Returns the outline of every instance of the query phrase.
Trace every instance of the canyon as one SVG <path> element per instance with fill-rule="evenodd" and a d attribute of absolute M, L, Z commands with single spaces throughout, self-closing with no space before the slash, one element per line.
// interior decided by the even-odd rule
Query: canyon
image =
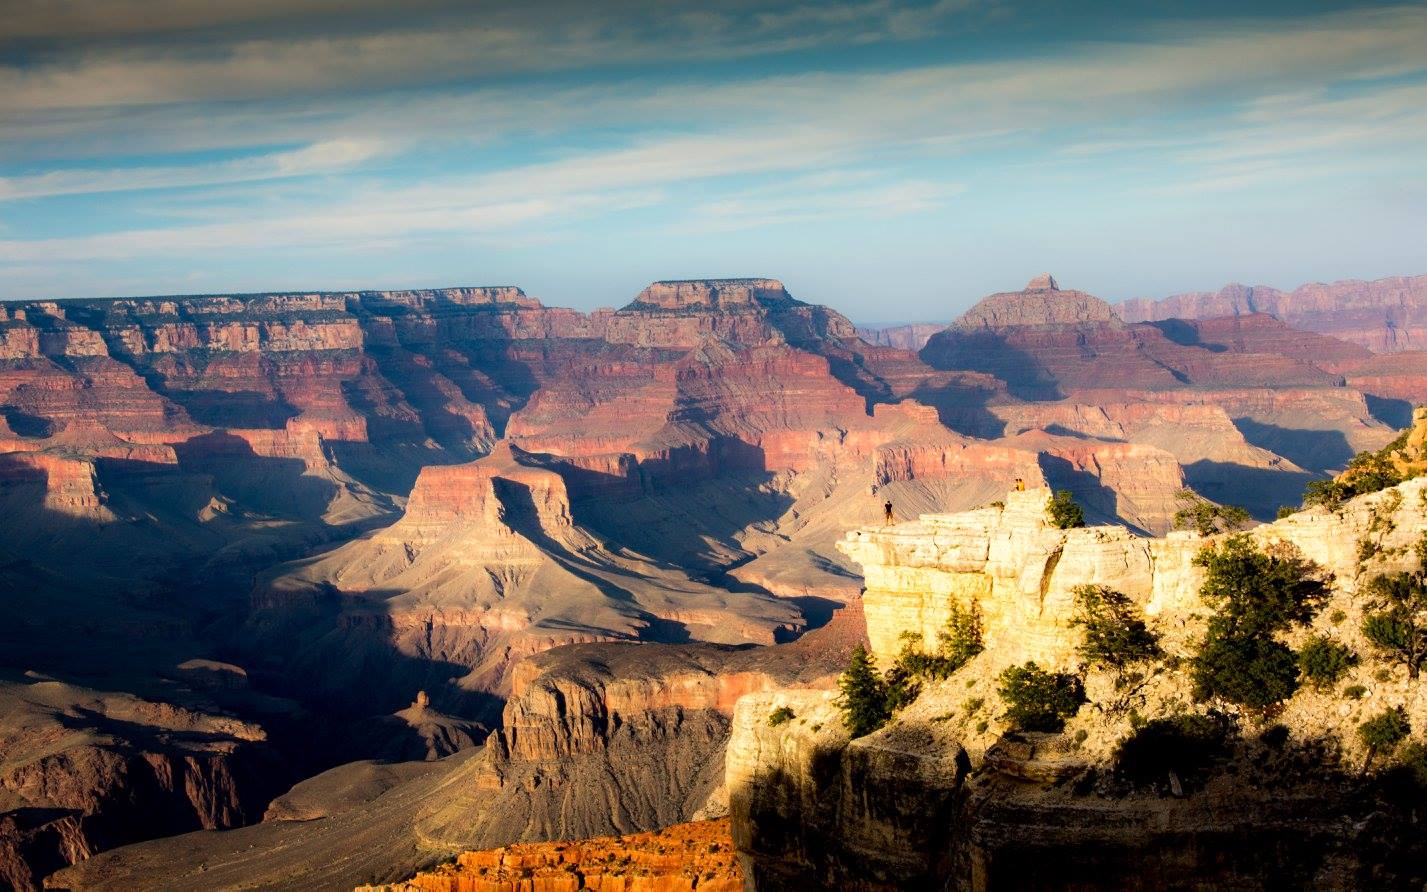
<path fill-rule="evenodd" d="M 1062 564 L 1083 547 L 1103 571 L 1140 576 L 1171 526 L 1185 488 L 1267 519 L 1359 452 L 1383 447 L 1427 396 L 1427 363 L 1412 341 L 1293 321 L 1279 303 L 1180 302 L 1186 317 L 1143 319 L 1045 276 L 979 303 L 946 329 L 867 339 L 839 312 L 798 300 L 773 278 L 654 282 L 623 308 L 585 312 L 545 306 L 516 287 L 36 301 L 0 305 L 0 703 L 0 874 L 11 886 L 225 888 L 260 879 L 323 888 L 394 882 L 464 850 L 643 831 L 732 813 L 741 834 L 734 772 L 748 769 L 744 703 L 788 702 L 829 717 L 833 680 L 864 636 L 881 659 L 909 627 L 932 635 L 946 602 L 892 603 L 881 562 L 849 544 L 847 530 L 925 551 L 924 536 L 969 536 L 990 520 L 1021 548 L 1004 569 L 1045 558 L 1028 503 L 1050 489 L 1071 491 L 1097 532 L 1065 541 Z M 1297 304 L 1377 306 L 1418 280 L 1399 287 L 1342 288 Z M 1035 611 L 1011 601 L 1002 623 L 1025 625 L 1024 647 L 1060 660 Z M 811 739 L 835 740 L 840 724 L 830 716 Z M 884 501 L 899 521 L 878 538 Z M 932 573 L 925 596 L 947 590 Z"/>

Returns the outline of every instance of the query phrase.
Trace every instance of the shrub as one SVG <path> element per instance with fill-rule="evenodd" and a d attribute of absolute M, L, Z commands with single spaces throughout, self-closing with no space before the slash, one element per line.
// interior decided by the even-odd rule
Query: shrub
<path fill-rule="evenodd" d="M 1318 690 L 1323 691 L 1330 689 L 1358 662 L 1358 657 L 1351 649 L 1344 645 L 1324 636 L 1314 636 L 1305 643 L 1298 654 L 1299 667 L 1303 676 L 1310 680 Z"/>
<path fill-rule="evenodd" d="M 1404 447 L 1408 431 L 1403 431 L 1398 438 L 1377 452 L 1361 452 L 1349 462 L 1343 474 L 1336 478 L 1310 482 L 1306 488 L 1303 501 L 1304 505 L 1321 505 L 1335 511 L 1346 500 L 1356 496 L 1379 491 L 1401 483 L 1405 478 L 1395 465 L 1392 456 Z"/>
<path fill-rule="evenodd" d="M 915 700 L 921 691 L 921 681 L 906 665 L 907 657 L 913 653 L 910 645 L 905 645 L 897 660 L 884 676 L 884 702 L 889 713 L 895 713 Z"/>
<path fill-rule="evenodd" d="M 1207 545 L 1193 560 L 1207 572 L 1199 595 L 1217 611 L 1208 623 L 1207 634 L 1190 665 L 1197 699 L 1219 698 L 1251 708 L 1263 710 L 1292 696 L 1297 688 L 1299 669 L 1295 653 L 1275 637 L 1291 625 L 1309 621 L 1327 596 L 1329 586 L 1315 565 L 1293 552 L 1280 549 L 1273 553 L 1258 550 L 1245 535 L 1232 536 L 1220 545 Z"/>
<path fill-rule="evenodd" d="M 1380 655 L 1406 666 L 1410 679 L 1418 678 L 1422 664 L 1427 658 L 1427 574 L 1420 568 L 1415 571 L 1406 571 L 1376 576 L 1367 586 L 1368 602 L 1373 609 L 1365 615 L 1361 625 L 1363 635 Z"/>
<path fill-rule="evenodd" d="M 1329 588 L 1318 567 L 1291 550 L 1281 549 L 1271 553 L 1256 548 L 1246 534 L 1230 536 L 1220 545 L 1208 544 L 1194 557 L 1194 564 L 1205 569 L 1206 577 L 1200 591 L 1201 597 L 1218 611 L 1214 619 L 1226 634 L 1276 632 L 1311 619 L 1328 595 Z"/>
<path fill-rule="evenodd" d="M 793 710 L 786 706 L 782 706 L 773 710 L 768 717 L 768 724 L 771 726 L 778 726 L 787 722 L 795 717 Z"/>
<path fill-rule="evenodd" d="M 974 601 L 969 609 L 964 610 L 957 605 L 953 605 L 946 626 L 938 635 L 939 655 L 944 662 L 943 670 L 946 676 L 951 674 L 984 650 L 983 629 L 979 607 Z"/>
<path fill-rule="evenodd" d="M 883 726 L 891 718 L 891 711 L 887 704 L 887 691 L 886 684 L 863 646 L 859 644 L 854 649 L 848 669 L 843 672 L 839 679 L 840 695 L 836 702 L 844 714 L 844 722 L 853 738 L 864 736 Z"/>
<path fill-rule="evenodd" d="M 1385 710 L 1375 717 L 1360 724 L 1358 728 L 1359 738 L 1368 749 L 1367 761 L 1371 762 L 1374 756 L 1381 752 L 1389 753 L 1412 732 L 1410 724 L 1401 706 Z"/>
<path fill-rule="evenodd" d="M 1082 682 L 1078 676 L 1066 673 L 1050 673 L 1041 669 L 1033 660 L 1020 666 L 1009 667 L 1000 674 L 998 693 L 1007 707 L 1005 718 L 1016 728 L 1027 731 L 1058 732 L 1062 730 L 1066 719 L 1075 714 L 1085 699 Z"/>
<path fill-rule="evenodd" d="M 1276 518 L 1281 520 L 1291 516 L 1298 512 L 1295 507 L 1288 505 L 1280 505 L 1276 512 Z"/>
<path fill-rule="evenodd" d="M 910 632 L 901 635 L 904 643 L 893 670 L 899 674 L 899 683 L 920 688 L 915 679 L 944 679 L 949 677 L 984 649 L 981 618 L 978 606 L 974 602 L 968 610 L 954 604 L 945 627 L 938 634 L 938 647 L 934 653 L 923 653 L 917 646 L 921 636 Z"/>
<path fill-rule="evenodd" d="M 1191 671 L 1196 699 L 1203 701 L 1216 697 L 1253 709 L 1264 710 L 1291 697 L 1297 689 L 1299 669 L 1293 651 L 1276 639 L 1259 637 L 1229 637 L 1212 635 L 1206 639 L 1193 661 Z"/>
<path fill-rule="evenodd" d="M 1329 617 L 1329 622 L 1334 625 L 1339 625 L 1347 618 L 1347 614 L 1343 610 L 1339 609 L 1332 612 Z"/>
<path fill-rule="evenodd" d="M 1173 517 L 1174 529 L 1192 529 L 1205 536 L 1242 529 L 1251 519 L 1247 511 L 1241 507 L 1232 505 L 1221 505 L 1204 499 L 1192 490 L 1185 488 L 1176 493 L 1176 499 L 1182 506 Z"/>
<path fill-rule="evenodd" d="M 1358 684 L 1354 684 L 1346 687 L 1343 692 L 1345 697 L 1354 700 L 1362 699 L 1367 693 L 1367 689 L 1364 685 Z"/>
<path fill-rule="evenodd" d="M 1048 517 L 1052 525 L 1060 529 L 1078 528 L 1085 526 L 1083 510 L 1074 500 L 1069 490 L 1057 490 L 1047 506 Z"/>
<path fill-rule="evenodd" d="M 1427 789 L 1427 745 L 1417 741 L 1413 741 L 1400 748 L 1397 761 L 1406 777 L 1419 792 Z"/>
<path fill-rule="evenodd" d="M 1082 585 L 1073 590 L 1076 612 L 1071 624 L 1082 629 L 1082 642 L 1077 652 L 1090 665 L 1122 670 L 1131 664 L 1161 658 L 1162 652 L 1156 636 L 1139 616 L 1127 595 L 1104 586 Z"/>
<path fill-rule="evenodd" d="M 1132 734 L 1118 746 L 1115 756 L 1115 770 L 1120 777 L 1137 786 L 1167 786 L 1170 772 L 1175 772 L 1186 790 L 1196 789 L 1204 782 L 1214 765 L 1228 753 L 1234 730 L 1233 722 L 1225 714 L 1212 713 L 1205 715 L 1187 714 L 1155 719 L 1141 723 Z"/>

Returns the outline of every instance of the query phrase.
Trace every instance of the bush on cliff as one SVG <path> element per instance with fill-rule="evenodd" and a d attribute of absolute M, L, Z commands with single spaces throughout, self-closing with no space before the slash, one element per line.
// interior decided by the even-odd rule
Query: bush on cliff
<path fill-rule="evenodd" d="M 1057 490 L 1047 506 L 1047 512 L 1051 524 L 1060 529 L 1080 528 L 1085 526 L 1083 510 L 1074 500 L 1069 490 Z"/>
<path fill-rule="evenodd" d="M 1212 712 L 1206 715 L 1186 714 L 1150 720 L 1141 725 L 1118 746 L 1115 756 L 1116 774 L 1136 787 L 1150 786 L 1160 789 L 1172 786 L 1171 773 L 1179 780 L 1183 791 L 1193 791 L 1201 786 L 1215 764 L 1229 753 L 1234 728 L 1232 719 L 1220 713 Z"/>
<path fill-rule="evenodd" d="M 1199 592 L 1203 601 L 1216 609 L 1208 624 L 1207 634 L 1190 666 L 1198 700 L 1218 698 L 1254 709 L 1266 709 L 1292 696 L 1298 685 L 1299 666 L 1296 654 L 1276 637 L 1293 625 L 1309 621 L 1328 596 L 1328 583 L 1316 566 L 1291 550 L 1279 547 L 1271 553 L 1258 549 L 1245 534 L 1232 536 L 1219 545 L 1209 544 L 1195 556 L 1194 564 L 1205 569 L 1205 580 Z"/>
<path fill-rule="evenodd" d="M 1400 707 L 1393 707 L 1358 725 L 1358 734 L 1361 741 L 1368 749 L 1365 764 L 1370 764 L 1375 756 L 1380 753 L 1389 754 L 1411 733 L 1410 723 L 1404 710 Z"/>
<path fill-rule="evenodd" d="M 923 652 L 918 645 L 922 637 L 914 632 L 903 633 L 903 646 L 893 670 L 909 678 L 944 679 L 949 677 L 984 649 L 981 615 L 978 607 L 974 602 L 968 609 L 953 604 L 946 625 L 938 633 L 938 647 L 933 653 Z"/>
<path fill-rule="evenodd" d="M 1303 500 L 1304 505 L 1321 505 L 1335 511 L 1346 500 L 1356 496 L 1380 491 L 1401 483 L 1408 478 L 1395 464 L 1393 457 L 1402 452 L 1412 428 L 1403 431 L 1395 440 L 1376 452 L 1361 452 L 1349 461 L 1344 473 L 1334 478 L 1310 482 L 1306 487 Z"/>
<path fill-rule="evenodd" d="M 1247 511 L 1239 506 L 1218 504 L 1204 499 L 1192 490 L 1185 488 L 1176 493 L 1176 499 L 1182 506 L 1173 517 L 1174 529 L 1192 529 L 1205 536 L 1238 530 L 1248 524 L 1251 519 Z"/>
<path fill-rule="evenodd" d="M 836 702 L 843 712 L 845 723 L 852 737 L 857 738 L 873 732 L 890 720 L 892 711 L 888 705 L 888 687 L 865 648 L 860 643 L 853 651 L 848 669 L 843 672 L 838 682 L 841 693 Z"/>
<path fill-rule="evenodd" d="M 1427 537 L 1418 543 L 1419 568 L 1415 570 L 1379 575 L 1369 582 L 1366 588 L 1370 610 L 1364 617 L 1361 627 L 1364 636 L 1378 653 L 1405 666 L 1411 679 L 1418 679 L 1422 664 L 1427 658 Z"/>
<path fill-rule="evenodd" d="M 1066 720 L 1075 714 L 1085 699 L 1083 686 L 1079 677 L 1073 674 L 1045 672 L 1032 660 L 1020 666 L 1010 666 L 999 675 L 999 694 L 1007 708 L 1005 719 L 1015 728 L 1026 731 L 1057 732 L 1063 730 Z"/>
<path fill-rule="evenodd" d="M 1314 636 L 1306 641 L 1298 654 L 1299 666 L 1303 676 L 1310 680 L 1319 691 L 1328 691 L 1359 661 L 1357 655 L 1348 647 L 1325 636 Z"/>
<path fill-rule="evenodd" d="M 1162 652 L 1157 635 L 1150 630 L 1127 595 L 1102 585 L 1080 585 L 1073 590 L 1076 612 L 1071 624 L 1081 629 L 1083 639 L 1077 651 L 1088 665 L 1122 671 L 1133 664 L 1161 658 Z"/>

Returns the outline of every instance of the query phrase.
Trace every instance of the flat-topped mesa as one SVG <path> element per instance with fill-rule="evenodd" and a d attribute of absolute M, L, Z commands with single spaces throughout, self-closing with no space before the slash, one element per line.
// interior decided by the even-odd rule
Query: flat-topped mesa
<path fill-rule="evenodd" d="M 766 278 L 737 278 L 732 279 L 680 280 L 658 281 L 645 288 L 620 312 L 683 311 L 707 312 L 712 311 L 748 311 L 760 306 L 781 308 L 801 304 L 794 300 L 779 280 Z"/>
<path fill-rule="evenodd" d="M 543 305 L 538 299 L 528 296 L 519 286 L 495 286 L 456 287 L 435 289 L 409 289 L 389 291 L 369 291 L 349 296 L 366 303 L 417 307 L 426 303 L 447 304 L 466 306 L 516 307 L 526 309 L 542 309 Z"/>
<path fill-rule="evenodd" d="M 954 322 L 952 328 L 963 331 L 1025 327 L 1080 325 L 1101 325 L 1120 328 L 1123 324 L 1107 302 L 1090 294 L 1075 290 L 1061 290 L 1051 274 L 1043 274 L 1032 279 L 1022 291 L 997 293 L 984 298 Z"/>
<path fill-rule="evenodd" d="M 1305 284 L 1289 292 L 1266 286 L 1246 286 L 1234 282 L 1217 291 L 1180 294 L 1156 300 L 1141 297 L 1118 304 L 1119 316 L 1130 322 L 1175 319 L 1202 319 L 1267 312 L 1294 327 L 1329 335 L 1362 345 L 1375 352 L 1393 353 L 1408 350 L 1420 350 L 1427 341 L 1427 275 L 1408 277 L 1392 277 L 1369 281 L 1354 280 Z"/>

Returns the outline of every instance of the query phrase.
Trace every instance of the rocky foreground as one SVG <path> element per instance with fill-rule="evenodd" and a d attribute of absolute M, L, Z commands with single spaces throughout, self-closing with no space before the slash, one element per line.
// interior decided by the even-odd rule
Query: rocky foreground
<path fill-rule="evenodd" d="M 745 887 L 733 850 L 727 819 L 677 825 L 656 832 L 564 842 L 516 845 L 493 850 L 462 853 L 454 862 L 395 884 L 358 887 L 357 892 L 552 892 L 694 892 L 735 892 Z"/>
<path fill-rule="evenodd" d="M 1184 532 L 1149 540 L 1117 526 L 1059 530 L 1046 519 L 1047 491 L 1009 492 L 1001 505 L 849 533 L 839 545 L 865 568 L 867 628 L 876 661 L 889 668 L 911 648 L 930 648 L 954 609 L 977 605 L 984 622 L 984 650 L 944 680 L 927 679 L 916 698 L 879 731 L 851 740 L 832 692 L 787 690 L 751 695 L 738 702 L 726 764 L 734 839 L 756 889 L 1215 887 L 1421 888 L 1427 839 L 1415 817 L 1421 800 L 1403 774 L 1377 774 L 1392 767 L 1358 729 L 1384 713 L 1401 717 L 1417 736 L 1427 729 L 1427 699 L 1412 672 L 1364 639 L 1361 622 L 1373 603 L 1368 580 L 1417 566 L 1416 545 L 1427 531 L 1427 480 L 1419 478 L 1338 505 L 1306 509 L 1247 533 L 1254 547 L 1310 558 L 1330 594 L 1307 625 L 1290 632 L 1295 647 L 1316 636 L 1338 642 L 1354 655 L 1328 685 L 1303 684 L 1288 700 L 1266 711 L 1195 701 L 1188 670 L 1212 610 L 1199 593 L 1205 570 L 1194 560 L 1204 547 L 1228 538 Z M 1163 647 L 1163 658 L 1131 682 L 1086 664 L 1075 619 L 1076 589 L 1090 583 L 1126 594 Z M 1054 733 L 1018 732 L 996 688 L 1002 671 L 1027 662 L 1082 678 L 1086 699 Z M 1216 730 L 1138 780 L 1124 747 L 1147 723 L 1154 728 L 1237 728 L 1219 738 Z"/>

